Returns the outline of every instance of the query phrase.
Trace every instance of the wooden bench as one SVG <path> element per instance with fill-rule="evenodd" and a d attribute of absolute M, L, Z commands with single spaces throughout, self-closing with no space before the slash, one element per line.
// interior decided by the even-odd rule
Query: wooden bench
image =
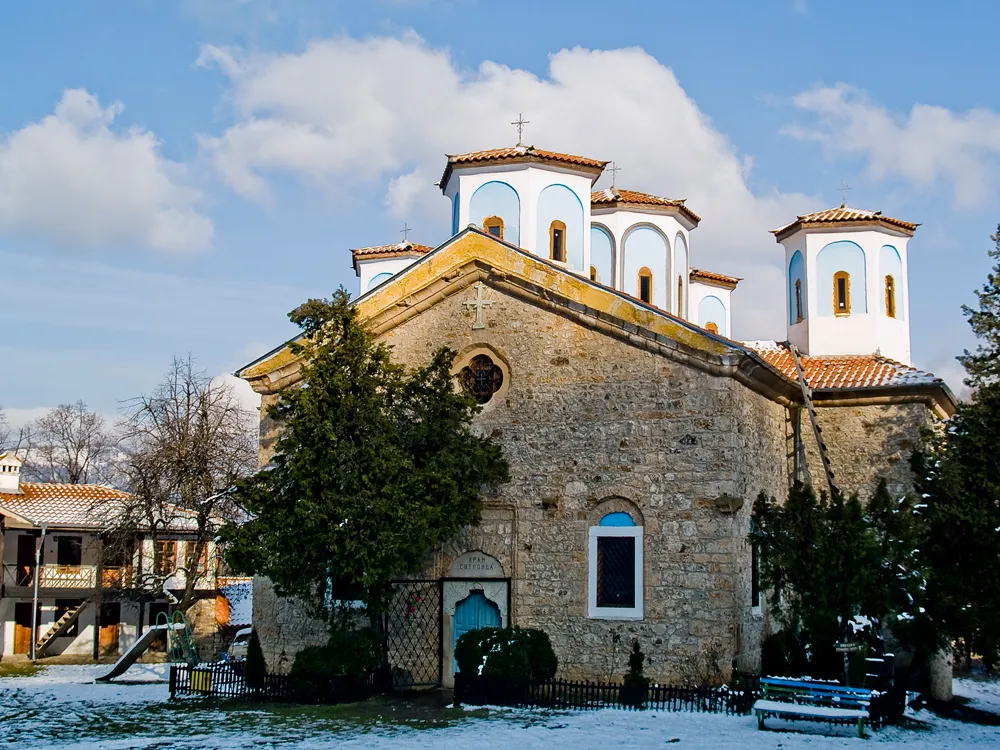
<path fill-rule="evenodd" d="M 793 719 L 824 721 L 836 724 L 856 724 L 859 737 L 864 738 L 864 724 L 869 718 L 869 707 L 872 695 L 871 690 L 843 686 L 835 683 L 777 678 L 762 678 L 760 682 L 762 697 L 754 705 L 753 709 L 757 717 L 759 730 L 764 730 L 764 719 L 769 716 Z"/>

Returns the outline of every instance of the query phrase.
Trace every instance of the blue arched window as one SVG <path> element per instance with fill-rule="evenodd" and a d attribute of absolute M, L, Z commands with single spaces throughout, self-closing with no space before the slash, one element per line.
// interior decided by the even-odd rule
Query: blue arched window
<path fill-rule="evenodd" d="M 711 295 L 705 297 L 699 302 L 697 314 L 698 325 L 721 335 L 728 336 L 727 311 L 723 302 L 717 296 Z"/>
<path fill-rule="evenodd" d="M 674 260 L 672 272 L 675 280 L 672 292 L 675 294 L 674 309 L 679 317 L 685 317 L 685 308 L 688 272 L 688 255 L 686 242 L 682 233 L 677 233 L 674 242 Z"/>
<path fill-rule="evenodd" d="M 502 239 L 514 245 L 519 245 L 520 207 L 518 194 L 509 184 L 498 181 L 491 181 L 480 186 L 473 194 L 470 201 L 470 221 L 488 232 L 487 219 L 499 219 L 500 223 L 493 225 L 502 227 Z"/>
<path fill-rule="evenodd" d="M 537 213 L 536 255 L 563 262 L 572 269 L 583 270 L 584 225 L 583 220 L 584 213 L 582 204 L 577 194 L 565 185 L 555 184 L 544 188 L 539 195 Z"/>
<path fill-rule="evenodd" d="M 896 248 L 890 245 L 886 245 L 881 248 L 879 264 L 883 287 L 883 292 L 880 309 L 883 314 L 889 317 L 904 319 L 904 312 L 900 291 L 902 287 L 902 263 L 900 255 Z"/>
<path fill-rule="evenodd" d="M 663 310 L 667 310 L 667 292 L 668 244 L 665 237 L 657 230 L 651 227 L 640 225 L 627 232 L 623 244 L 623 277 L 618 287 L 626 293 L 641 299 L 643 270 L 648 269 L 651 275 L 648 285 L 652 291 L 651 303 Z"/>
<path fill-rule="evenodd" d="M 817 296 L 815 309 L 819 316 L 845 316 L 867 313 L 866 261 L 864 251 L 854 242 L 843 240 L 828 244 L 818 253 L 816 261 Z"/>
<path fill-rule="evenodd" d="M 371 279 L 368 286 L 368 290 L 374 289 L 376 287 L 392 278 L 393 274 L 391 273 L 385 272 L 376 275 Z"/>
<path fill-rule="evenodd" d="M 457 234 L 459 230 L 460 208 L 460 194 L 457 191 L 453 199 L 452 214 L 452 231 L 453 235 Z"/>
<path fill-rule="evenodd" d="M 638 526 L 628 512 L 613 512 L 603 516 L 596 526 L 591 526 L 589 535 L 588 596 L 588 612 L 590 617 L 604 619 L 625 619 L 638 620 L 644 617 L 643 594 L 643 526 Z"/>
<path fill-rule="evenodd" d="M 613 241 L 609 232 L 602 227 L 592 226 L 591 231 L 591 265 L 594 270 L 595 280 L 607 286 L 614 286 L 614 260 Z"/>
<path fill-rule="evenodd" d="M 788 271 L 789 323 L 793 325 L 804 320 L 807 315 L 806 284 L 803 254 L 799 251 L 795 251 L 790 261 Z"/>

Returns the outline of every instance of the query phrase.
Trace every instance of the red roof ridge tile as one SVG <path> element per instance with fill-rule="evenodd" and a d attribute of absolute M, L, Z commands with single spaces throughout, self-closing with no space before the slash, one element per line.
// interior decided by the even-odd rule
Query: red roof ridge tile
<path fill-rule="evenodd" d="M 770 231 L 778 240 L 804 226 L 843 223 L 883 225 L 912 236 L 919 224 L 897 219 L 883 215 L 881 210 L 875 211 L 850 207 L 845 204 L 838 206 L 797 216 L 794 221 L 784 226 Z"/>
<path fill-rule="evenodd" d="M 686 206 L 686 199 L 677 199 L 631 190 L 612 187 L 591 192 L 591 206 L 609 206 L 618 204 L 667 207 L 675 208 L 685 215 L 696 225 L 701 222 L 701 218 Z"/>
<path fill-rule="evenodd" d="M 590 158 L 566 153 L 537 149 L 533 146 L 520 144 L 516 146 L 488 149 L 456 154 L 446 154 L 447 162 L 439 184 L 443 191 L 455 166 L 465 166 L 493 162 L 513 161 L 544 162 L 553 162 L 580 167 L 588 171 L 596 171 L 594 178 L 595 181 L 609 161 Z"/>

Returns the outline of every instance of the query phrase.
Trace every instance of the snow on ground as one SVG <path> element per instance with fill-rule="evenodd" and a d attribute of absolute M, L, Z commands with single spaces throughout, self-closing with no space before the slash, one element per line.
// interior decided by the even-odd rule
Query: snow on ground
<path fill-rule="evenodd" d="M 608 710 L 584 712 L 550 712 L 519 710 L 410 711 L 407 704 L 358 704 L 354 706 L 307 707 L 169 700 L 164 665 L 134 667 L 124 677 L 125 682 L 105 685 L 91 683 L 106 667 L 80 666 L 52 666 L 33 677 L 0 679 L 0 747 L 127 750 L 133 748 L 221 749 L 272 748 L 435 748 L 543 750 L 566 747 L 578 750 L 619 748 L 744 748 L 748 750 L 862 748 L 852 728 L 768 719 L 770 731 L 758 732 L 754 717 L 731 717 L 707 714 Z M 869 733 L 869 742 L 884 748 L 930 749 L 1000 746 L 1000 729 L 945 720 L 920 711 L 908 725 Z M 1000 685 L 983 683 L 968 686 L 960 680 L 958 692 L 976 692 L 976 700 L 1000 699 Z M 404 723 L 394 718 L 397 711 L 408 714 Z"/>
<path fill-rule="evenodd" d="M 975 708 L 1000 714 L 1000 681 L 971 678 L 959 678 L 954 680 L 953 687 L 954 695 L 969 699 L 969 705 Z"/>

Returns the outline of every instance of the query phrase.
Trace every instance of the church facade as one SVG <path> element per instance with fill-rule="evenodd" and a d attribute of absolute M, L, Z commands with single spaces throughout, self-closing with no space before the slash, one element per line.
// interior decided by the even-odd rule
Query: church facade
<path fill-rule="evenodd" d="M 456 386 L 468 389 L 483 406 L 474 426 L 502 444 L 513 479 L 486 498 L 482 522 L 434 552 L 421 578 L 438 586 L 425 646 L 437 654 L 437 682 L 448 685 L 454 673 L 453 647 L 460 633 L 483 624 L 535 626 L 549 633 L 566 678 L 617 678 L 625 667 L 620 643 L 639 638 L 655 680 L 724 678 L 733 664 L 749 672 L 759 668 L 761 641 L 773 626 L 755 575 L 755 554 L 748 541 L 751 506 L 761 491 L 783 500 L 795 478 L 826 487 L 827 479 L 804 399 L 810 396 L 838 487 L 867 494 L 882 476 L 898 494 L 910 489 L 907 461 L 923 427 L 952 414 L 955 400 L 942 381 L 909 365 L 906 243 L 917 226 L 846 206 L 800 217 L 774 233 L 785 250 L 789 342 L 731 340 L 731 294 L 740 279 L 690 267 L 691 238 L 700 220 L 682 201 L 619 189 L 591 190 L 607 162 L 520 146 L 449 157 L 440 187 L 453 206 L 453 236 L 436 249 L 409 243 L 354 250 L 353 259 L 362 284 L 356 304 L 376 334 L 393 348 L 396 361 L 421 366 L 441 344 L 456 350 Z M 277 599 L 266 580 L 255 582 L 255 622 L 270 669 L 286 671 L 298 649 L 326 638 L 295 601 Z M 269 405 L 298 380 L 299 362 L 285 345 L 238 371 Z M 261 465 L 271 457 L 276 427 L 264 415 L 261 427 Z"/>

